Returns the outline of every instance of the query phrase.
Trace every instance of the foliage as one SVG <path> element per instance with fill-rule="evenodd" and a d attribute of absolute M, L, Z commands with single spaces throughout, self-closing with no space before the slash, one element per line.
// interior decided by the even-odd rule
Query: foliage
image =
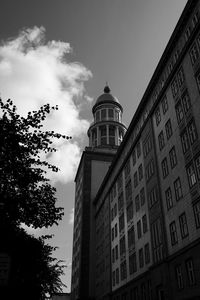
<path fill-rule="evenodd" d="M 58 171 L 57 167 L 48 163 L 47 161 L 41 161 L 40 157 L 41 153 L 46 154 L 56 151 L 52 144 L 55 138 L 60 138 L 69 139 L 69 137 L 50 131 L 42 131 L 43 122 L 51 111 L 59 108 L 52 107 L 48 104 L 43 106 L 37 111 L 29 112 L 26 118 L 22 117 L 17 112 L 16 106 L 9 100 L 5 103 L 0 99 L 0 106 L 2 113 L 0 120 L 0 154 L 0 193 L 1 205 L 9 221 L 18 225 L 23 222 L 28 226 L 32 225 L 34 228 L 50 226 L 62 219 L 63 209 L 59 207 L 55 207 L 56 199 L 55 195 L 56 189 L 50 185 L 49 181 L 45 176 L 46 174 L 45 167 L 50 169 L 54 172 Z"/>
<path fill-rule="evenodd" d="M 52 111 L 58 109 L 57 106 L 51 108 L 49 104 L 42 106 L 38 111 L 28 112 L 27 117 L 23 117 L 18 114 L 16 106 L 9 99 L 5 104 L 0 98 L 0 205 L 0 253 L 7 253 L 11 259 L 11 267 L 8 287 L 0 287 L 0 294 L 6 293 L 4 299 L 18 299 L 42 300 L 46 299 L 46 294 L 59 292 L 63 285 L 59 276 L 63 274 L 63 268 L 57 260 L 51 257 L 55 248 L 45 243 L 45 237 L 36 238 L 28 234 L 20 227 L 21 223 L 37 228 L 48 227 L 58 223 L 61 219 L 63 215 L 63 208 L 56 206 L 56 189 L 52 187 L 46 176 L 47 168 L 54 172 L 58 171 L 57 167 L 41 159 L 41 155 L 49 155 L 56 150 L 53 145 L 53 141 L 60 138 L 69 139 L 70 137 L 56 133 L 52 131 L 42 131 L 43 122 Z"/>
<path fill-rule="evenodd" d="M 64 273 L 63 268 L 59 261 L 52 257 L 52 254 L 55 248 L 45 243 L 45 237 L 41 237 L 38 239 L 33 236 L 28 234 L 22 229 L 9 228 L 4 238 L 4 244 L 9 245 L 9 249 L 5 249 L 11 257 L 11 266 L 9 282 L 9 289 L 4 289 L 5 295 L 4 299 L 39 300 L 43 300 L 47 299 L 47 295 L 54 293 L 61 292 L 61 286 L 63 285 L 59 276 Z"/>

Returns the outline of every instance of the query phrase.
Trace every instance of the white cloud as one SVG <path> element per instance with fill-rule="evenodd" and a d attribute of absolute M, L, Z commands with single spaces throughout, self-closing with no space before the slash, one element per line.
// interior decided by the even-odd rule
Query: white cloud
<path fill-rule="evenodd" d="M 74 208 L 72 208 L 70 212 L 69 219 L 69 224 L 72 225 L 73 225 L 74 221 Z"/>
<path fill-rule="evenodd" d="M 58 41 L 53 41 L 45 42 L 45 30 L 42 26 L 21 31 L 18 37 L 3 42 L 0 47 L 0 79 L 1 85 L 0 90 L 0 94 L 3 100 L 12 99 L 18 108 L 20 114 L 25 115 L 29 111 L 36 110 L 42 105 L 48 103 L 51 105 L 58 105 L 59 110 L 52 113 L 48 118 L 45 125 L 45 129 L 51 130 L 74 137 L 71 141 L 62 141 L 57 142 L 58 152 L 50 156 L 51 163 L 57 165 L 62 171 L 50 177 L 55 181 L 61 181 L 66 182 L 73 179 L 77 165 L 80 158 L 80 147 L 81 137 L 86 131 L 89 125 L 88 121 L 81 118 L 79 114 L 81 107 L 90 102 L 91 98 L 85 93 L 84 82 L 92 76 L 91 72 L 84 67 L 81 63 L 75 62 L 70 62 L 65 58 L 72 51 L 69 43 Z"/>

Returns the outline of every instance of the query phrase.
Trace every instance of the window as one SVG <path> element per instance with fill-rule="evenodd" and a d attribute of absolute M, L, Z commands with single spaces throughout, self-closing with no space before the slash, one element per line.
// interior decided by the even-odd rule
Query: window
<path fill-rule="evenodd" d="M 124 201 L 123 192 L 119 195 L 118 200 L 118 208 L 119 212 L 123 207 L 124 205 Z"/>
<path fill-rule="evenodd" d="M 124 212 L 119 218 L 119 232 L 121 232 L 124 228 L 125 224 L 124 219 Z"/>
<path fill-rule="evenodd" d="M 158 126 L 161 120 L 160 108 L 158 107 L 155 112 L 156 125 Z"/>
<path fill-rule="evenodd" d="M 150 179 L 154 173 L 154 167 L 153 158 L 149 163 L 146 168 L 146 179 L 147 181 L 150 180 Z"/>
<path fill-rule="evenodd" d="M 150 136 L 149 136 L 146 141 L 143 145 L 143 149 L 144 157 L 146 158 L 148 154 L 151 150 L 152 148 L 152 144 Z"/>
<path fill-rule="evenodd" d="M 183 119 L 184 115 L 183 114 L 182 104 L 181 101 L 179 101 L 176 106 L 176 111 L 177 121 L 179 125 Z"/>
<path fill-rule="evenodd" d="M 191 34 L 191 29 L 189 25 L 185 33 L 185 38 L 186 42 L 187 42 Z"/>
<path fill-rule="evenodd" d="M 100 127 L 101 139 L 101 145 L 106 145 L 107 143 L 107 137 L 106 126 L 102 126 Z"/>
<path fill-rule="evenodd" d="M 172 83 L 171 85 L 172 93 L 173 97 L 175 98 L 178 93 L 178 83 L 176 78 L 175 78 Z"/>
<path fill-rule="evenodd" d="M 182 99 L 183 107 L 185 115 L 187 112 L 188 112 L 191 107 L 191 103 L 189 95 L 187 91 L 183 94 Z"/>
<path fill-rule="evenodd" d="M 130 172 L 130 161 L 128 160 L 126 164 L 124 169 L 125 177 L 126 178 L 129 176 Z"/>
<path fill-rule="evenodd" d="M 106 109 L 102 109 L 101 112 L 101 120 L 106 120 Z"/>
<path fill-rule="evenodd" d="M 194 186 L 195 185 L 197 181 L 195 172 L 193 164 L 192 164 L 188 167 L 187 168 L 187 172 L 188 180 L 190 188 Z"/>
<path fill-rule="evenodd" d="M 108 118 L 113 120 L 114 118 L 114 113 L 113 109 L 108 109 Z"/>
<path fill-rule="evenodd" d="M 135 202 L 136 212 L 140 209 L 140 205 L 139 196 L 138 194 L 135 198 Z"/>
<path fill-rule="evenodd" d="M 132 159 L 133 167 L 135 165 L 136 161 L 136 153 L 135 148 L 132 153 Z"/>
<path fill-rule="evenodd" d="M 134 254 L 129 255 L 129 271 L 130 275 L 131 275 L 137 271 L 137 264 L 136 257 L 136 253 L 132 253 Z"/>
<path fill-rule="evenodd" d="M 197 132 L 196 127 L 194 121 L 192 121 L 188 126 L 188 133 L 191 145 L 197 140 L 198 136 L 197 137 Z"/>
<path fill-rule="evenodd" d="M 163 131 L 161 131 L 158 137 L 159 148 L 160 150 L 161 151 L 164 147 L 165 146 L 164 135 Z"/>
<path fill-rule="evenodd" d="M 132 192 L 131 179 L 127 184 L 125 188 L 126 199 L 127 203 L 132 200 Z"/>
<path fill-rule="evenodd" d="M 170 137 L 171 137 L 173 132 L 172 133 L 172 129 L 171 120 L 169 119 L 165 125 L 166 135 L 168 140 Z"/>
<path fill-rule="evenodd" d="M 161 260 L 163 256 L 162 249 L 162 237 L 161 222 L 159 217 L 151 226 L 152 236 L 152 244 L 153 248 L 154 260 L 157 262 Z"/>
<path fill-rule="evenodd" d="M 179 176 L 174 182 L 174 186 L 176 201 L 178 201 L 183 197 L 181 183 Z"/>
<path fill-rule="evenodd" d="M 122 187 L 123 183 L 123 180 L 122 175 L 121 173 L 118 177 L 117 181 L 118 193 Z"/>
<path fill-rule="evenodd" d="M 187 260 L 185 264 L 186 266 L 187 275 L 188 281 L 190 286 L 194 285 L 196 283 L 194 270 L 193 263 L 192 259 L 188 259 L 190 260 Z"/>
<path fill-rule="evenodd" d="M 170 226 L 170 230 L 171 242 L 172 246 L 178 243 L 177 233 L 176 228 L 176 224 L 174 220 L 170 225 L 169 228 Z"/>
<path fill-rule="evenodd" d="M 194 43 L 190 51 L 190 57 L 192 64 L 193 65 L 194 65 L 196 61 L 197 61 L 199 57 L 199 53 L 196 43 Z"/>
<path fill-rule="evenodd" d="M 187 237 L 189 233 L 188 230 L 187 221 L 185 212 L 179 216 L 179 221 L 181 236 L 183 238 Z"/>
<path fill-rule="evenodd" d="M 177 75 L 177 79 L 179 87 L 181 87 L 184 82 L 185 78 L 184 80 L 184 75 L 183 68 L 181 67 L 178 72 Z"/>
<path fill-rule="evenodd" d="M 188 151 L 189 147 L 189 143 L 188 134 L 186 130 L 186 128 L 181 135 L 181 140 L 183 152 L 184 154 Z"/>
<path fill-rule="evenodd" d="M 143 229 L 143 233 L 146 233 L 148 229 L 147 222 L 147 218 L 146 213 L 142 218 Z"/>
<path fill-rule="evenodd" d="M 170 187 L 165 191 L 166 205 L 168 210 L 173 207 L 172 192 Z"/>
<path fill-rule="evenodd" d="M 193 207 L 195 220 L 196 226 L 196 228 L 200 228 L 200 201 L 199 201 L 195 203 Z"/>
<path fill-rule="evenodd" d="M 115 145 L 115 127 L 113 126 L 109 126 L 109 144 L 111 145 Z"/>
<path fill-rule="evenodd" d="M 167 112 L 168 108 L 168 103 L 167 98 L 165 95 L 164 98 L 163 97 L 161 104 L 162 102 L 162 106 L 163 114 L 165 114 Z"/>
<path fill-rule="evenodd" d="M 140 239 L 142 235 L 141 225 L 141 221 L 139 220 L 137 223 L 137 231 L 138 239 Z"/>
<path fill-rule="evenodd" d="M 115 249 L 113 247 L 112 252 L 112 263 L 116 262 L 115 261 Z"/>
<path fill-rule="evenodd" d="M 128 248 L 134 247 L 135 245 L 135 237 L 134 226 L 132 226 L 128 231 Z"/>
<path fill-rule="evenodd" d="M 138 181 L 137 170 L 134 174 L 134 187 L 137 187 L 138 183 Z"/>
<path fill-rule="evenodd" d="M 118 233 L 117 227 L 117 223 L 116 222 L 114 229 L 115 227 L 115 237 L 117 237 Z"/>
<path fill-rule="evenodd" d="M 120 264 L 121 277 L 121 281 L 122 280 L 126 279 L 127 275 L 127 273 L 126 260 L 124 261 Z"/>
<path fill-rule="evenodd" d="M 140 249 L 139 250 L 139 265 L 141 269 L 144 265 L 144 259 L 143 252 L 143 248 L 142 248 Z"/>
<path fill-rule="evenodd" d="M 165 157 L 162 161 L 161 166 L 162 164 L 162 169 L 163 179 L 165 179 L 169 173 L 168 168 L 167 158 Z"/>
<path fill-rule="evenodd" d="M 195 161 L 196 168 L 197 174 L 198 179 L 200 180 L 200 156 L 198 156 Z"/>
<path fill-rule="evenodd" d="M 137 152 L 137 157 L 139 158 L 141 154 L 141 146 L 139 141 L 136 146 Z"/>
<path fill-rule="evenodd" d="M 141 286 L 141 298 L 142 300 L 146 300 L 146 288 L 145 283 L 142 283 Z"/>
<path fill-rule="evenodd" d="M 112 242 L 114 239 L 114 229 L 113 227 L 111 233 L 112 238 Z"/>
<path fill-rule="evenodd" d="M 200 92 L 200 71 L 196 76 L 197 85 Z"/>
<path fill-rule="evenodd" d="M 192 19 L 193 28 L 194 26 L 195 28 L 199 20 L 199 17 L 198 10 L 194 15 Z"/>
<path fill-rule="evenodd" d="M 142 207 L 145 203 L 145 193 L 144 186 L 140 191 L 140 197 L 141 205 Z"/>
<path fill-rule="evenodd" d="M 139 179 L 140 182 L 143 178 L 143 167 L 141 163 L 138 169 Z"/>
<path fill-rule="evenodd" d="M 125 236 L 123 236 L 120 240 L 120 255 L 121 255 L 125 254 L 126 250 L 125 240 Z"/>
<path fill-rule="evenodd" d="M 116 284 L 119 284 L 119 268 L 117 268 L 116 271 Z"/>
<path fill-rule="evenodd" d="M 117 204 L 115 202 L 114 207 L 114 217 L 118 216 L 117 215 Z"/>
<path fill-rule="evenodd" d="M 146 246 L 144 248 L 145 256 L 145 264 L 148 264 L 150 261 L 150 250 L 149 243 L 148 243 L 144 245 Z"/>
<path fill-rule="evenodd" d="M 183 289 L 184 286 L 183 281 L 182 269 L 181 265 L 177 265 L 179 266 L 176 266 L 175 270 L 177 282 L 178 289 Z"/>
<path fill-rule="evenodd" d="M 127 207 L 127 224 L 133 217 L 133 202 L 131 201 L 129 205 Z"/>
<path fill-rule="evenodd" d="M 115 286 L 115 271 L 113 271 L 112 274 L 112 285 Z"/>
<path fill-rule="evenodd" d="M 153 187 L 149 194 L 148 198 L 149 206 L 152 207 L 157 201 L 157 192 L 156 187 Z"/>
<path fill-rule="evenodd" d="M 115 257 L 117 261 L 118 258 L 118 245 L 116 245 L 115 248 Z"/>
<path fill-rule="evenodd" d="M 96 120 L 97 122 L 100 121 L 100 111 L 97 111 L 96 114 Z"/>
<path fill-rule="evenodd" d="M 170 151 L 169 154 L 170 159 L 171 169 L 173 169 L 177 164 L 177 158 L 175 148 L 175 146 L 173 146 Z"/>

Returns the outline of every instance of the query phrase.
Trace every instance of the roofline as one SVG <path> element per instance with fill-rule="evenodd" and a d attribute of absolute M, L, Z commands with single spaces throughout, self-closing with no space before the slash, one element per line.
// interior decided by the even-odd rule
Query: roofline
<path fill-rule="evenodd" d="M 165 63 L 171 54 L 171 51 L 174 47 L 174 41 L 179 34 L 179 33 L 183 31 L 182 23 L 183 25 L 185 18 L 186 20 L 191 13 L 191 11 L 196 5 L 196 1 L 190 0 L 188 0 L 175 27 L 162 55 L 154 72 L 142 98 L 135 112 L 120 146 L 119 147 L 117 152 L 101 185 L 94 200 L 94 205 L 97 201 L 101 194 L 101 192 L 106 184 L 108 180 L 108 178 L 112 172 L 114 168 L 115 164 L 118 159 L 119 156 L 122 152 L 126 144 L 126 142 L 131 134 L 132 133 L 132 129 L 137 120 L 140 115 L 140 114 L 143 109 L 145 102 L 147 102 L 149 95 L 151 95 L 152 91 L 152 89 L 157 83 L 156 79 L 159 77 L 163 70 L 164 63 Z"/>

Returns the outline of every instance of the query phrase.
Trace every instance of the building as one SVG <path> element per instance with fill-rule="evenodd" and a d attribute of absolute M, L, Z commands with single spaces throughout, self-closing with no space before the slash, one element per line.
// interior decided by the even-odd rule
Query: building
<path fill-rule="evenodd" d="M 118 100 L 114 97 L 112 95 L 108 86 L 104 87 L 104 93 L 98 98 L 93 108 L 94 123 L 92 123 L 88 131 L 89 143 L 82 155 L 78 170 L 75 178 L 76 186 L 74 221 L 73 248 L 72 274 L 71 299 L 86 299 L 94 297 L 95 261 L 95 247 L 94 243 L 95 237 L 94 208 L 93 201 L 113 159 L 125 133 L 126 129 L 125 125 L 122 122 L 122 116 L 123 110 Z"/>
<path fill-rule="evenodd" d="M 112 152 L 110 142 L 111 131 L 107 128 L 106 132 L 101 130 L 96 135 L 92 130 L 103 125 L 102 112 L 98 122 L 96 113 L 104 103 L 96 101 L 93 111 L 95 122 L 88 131 L 91 146 L 84 151 L 77 173 L 76 182 L 75 217 L 73 253 L 72 290 L 75 299 L 110 299 L 119 300 L 138 299 L 142 300 L 187 299 L 200 299 L 200 124 L 199 120 L 200 114 L 200 1 L 188 1 L 133 118 L 121 144 L 119 140 L 125 131 L 125 127 L 115 128 L 115 151 Z M 84 268 L 77 269 L 76 261 L 83 264 L 85 250 L 87 272 L 81 273 Z M 90 167 L 101 159 L 101 166 L 107 161 L 107 168 L 100 168 Z M 80 222 L 80 217 L 76 207 L 77 203 L 81 203 L 83 209 Z M 84 294 L 79 286 L 86 279 L 84 287 L 91 291 Z M 87 220 L 84 220 L 84 205 L 88 199 Z M 83 242 L 78 246 L 78 250 L 74 250 L 76 242 L 84 240 L 85 235 L 88 243 Z M 87 179 L 84 171 L 87 159 L 92 162 L 87 170 Z M 83 188 L 83 184 L 89 177 L 93 177 L 89 184 Z M 77 195 L 77 190 L 80 185 L 82 189 L 81 196 Z M 106 127 L 110 124 L 107 110 Z M 122 110 L 118 103 L 113 101 L 113 105 Z M 88 192 L 87 200 L 84 199 L 84 191 Z M 81 251 L 76 260 L 76 251 Z M 103 96 L 106 106 L 110 105 Z M 106 89 L 106 93 L 110 96 L 110 91 Z M 107 144 L 103 143 L 105 135 Z M 110 159 L 108 164 L 108 155 Z"/>

